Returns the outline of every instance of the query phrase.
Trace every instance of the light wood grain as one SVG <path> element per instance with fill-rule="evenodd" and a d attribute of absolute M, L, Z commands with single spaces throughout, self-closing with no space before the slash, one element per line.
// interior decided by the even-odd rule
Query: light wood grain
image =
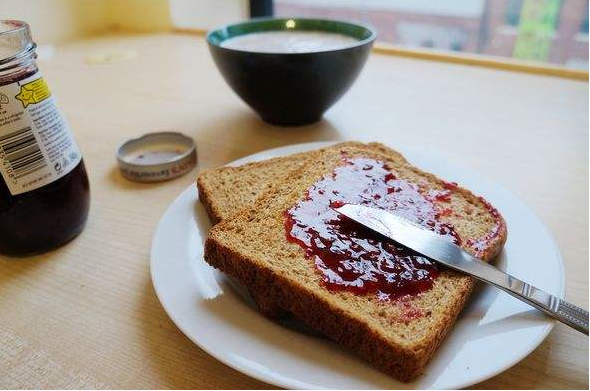
<path fill-rule="evenodd" d="M 287 130 L 262 123 L 233 93 L 218 74 L 201 37 L 173 35 L 113 36 L 59 46 L 55 57 L 39 63 L 73 129 L 85 157 L 91 181 L 92 203 L 88 224 L 81 236 L 63 248 L 41 256 L 19 259 L 0 258 L 0 387 L 153 388 L 262 388 L 269 387 L 221 364 L 190 342 L 171 322 L 157 300 L 150 281 L 148 264 L 151 238 L 159 218 L 177 195 L 192 183 L 199 169 L 222 165 L 240 157 L 269 148 L 309 141 L 358 139 L 380 141 L 390 145 L 429 149 L 478 171 L 515 192 L 534 209 L 555 236 L 565 261 L 568 300 L 588 308 L 588 84 L 584 82 L 374 54 L 351 91 L 317 125 Z M 544 343 L 515 367 L 477 386 L 481 388 L 588 388 L 588 339 L 558 324 Z M 113 150 L 126 138 L 161 129 L 177 129 L 195 138 L 199 156 L 199 168 L 180 179 L 155 185 L 136 184 L 123 180 L 117 170 Z M 136 50 L 135 59 L 93 66 L 83 61 L 88 52 L 115 50 Z"/>

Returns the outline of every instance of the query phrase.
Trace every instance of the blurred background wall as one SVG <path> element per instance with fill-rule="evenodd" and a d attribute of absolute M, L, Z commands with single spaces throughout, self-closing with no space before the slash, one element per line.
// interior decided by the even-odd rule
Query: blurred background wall
<path fill-rule="evenodd" d="M 0 0 L 0 19 L 18 19 L 27 21 L 31 26 L 35 40 L 39 43 L 58 43 L 77 39 L 92 35 L 100 34 L 115 30 L 135 31 L 140 32 L 170 30 L 171 24 L 168 0 L 22 0 Z"/>

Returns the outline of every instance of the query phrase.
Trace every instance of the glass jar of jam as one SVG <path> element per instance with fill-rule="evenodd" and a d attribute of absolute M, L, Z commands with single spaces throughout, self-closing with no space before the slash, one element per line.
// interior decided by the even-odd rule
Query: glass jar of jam
<path fill-rule="evenodd" d="M 89 207 L 89 184 L 82 156 L 68 125 L 57 107 L 55 100 L 36 64 L 35 44 L 32 39 L 28 24 L 20 21 L 0 20 L 0 254 L 13 255 L 27 255 L 47 251 L 65 243 L 75 237 L 84 227 Z"/>

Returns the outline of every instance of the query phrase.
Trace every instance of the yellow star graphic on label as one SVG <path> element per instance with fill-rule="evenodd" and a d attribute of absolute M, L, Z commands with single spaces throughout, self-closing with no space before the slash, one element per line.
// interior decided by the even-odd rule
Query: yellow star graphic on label
<path fill-rule="evenodd" d="M 43 78 L 40 78 L 25 84 L 21 85 L 21 91 L 14 97 L 21 101 L 24 109 L 30 104 L 35 104 L 40 102 L 50 97 L 51 93 L 46 83 Z"/>

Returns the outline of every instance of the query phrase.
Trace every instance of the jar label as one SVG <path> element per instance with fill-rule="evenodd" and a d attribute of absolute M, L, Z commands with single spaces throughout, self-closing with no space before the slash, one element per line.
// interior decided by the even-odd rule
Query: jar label
<path fill-rule="evenodd" d="M 82 157 L 68 125 L 56 105 L 55 100 L 41 74 L 37 72 L 32 76 L 11 84 L 0 86 L 0 172 L 11 194 L 15 195 L 34 190 L 57 180 L 65 175 L 78 165 Z"/>

